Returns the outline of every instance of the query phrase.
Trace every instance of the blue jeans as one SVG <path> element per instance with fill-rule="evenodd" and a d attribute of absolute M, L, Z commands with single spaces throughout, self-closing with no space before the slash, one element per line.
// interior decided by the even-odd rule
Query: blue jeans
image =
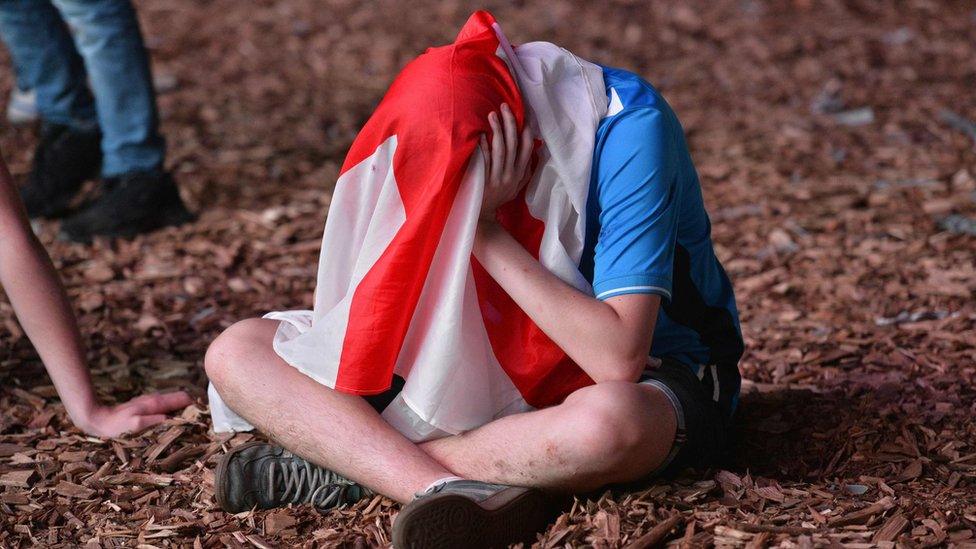
<path fill-rule="evenodd" d="M 129 0 L 0 0 L 0 36 L 8 46 L 20 85 L 35 89 L 38 110 L 43 120 L 83 130 L 99 128 L 102 132 L 103 176 L 110 177 L 129 172 L 160 170 L 165 154 L 165 143 L 159 132 L 158 116 L 148 57 L 133 7 Z"/>

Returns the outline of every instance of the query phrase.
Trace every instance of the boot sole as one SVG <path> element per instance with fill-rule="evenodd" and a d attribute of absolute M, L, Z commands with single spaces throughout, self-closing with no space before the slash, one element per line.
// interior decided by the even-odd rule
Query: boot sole
<path fill-rule="evenodd" d="M 254 446 L 264 444 L 259 441 L 252 441 L 241 445 L 231 450 L 222 456 L 218 462 L 215 472 L 214 489 L 215 499 L 219 507 L 226 512 L 234 514 L 250 510 L 251 509 L 238 509 L 230 504 L 227 493 L 229 486 L 227 480 L 226 471 L 232 459 L 241 451 Z"/>
<path fill-rule="evenodd" d="M 410 503 L 401 510 L 393 527 L 393 545 L 399 549 L 426 549 L 462 547 L 469 548 L 507 547 L 513 543 L 534 541 L 536 534 L 549 526 L 550 510 L 546 496 L 539 490 L 513 487 L 480 503 L 458 494 L 446 493 L 427 496 Z"/>

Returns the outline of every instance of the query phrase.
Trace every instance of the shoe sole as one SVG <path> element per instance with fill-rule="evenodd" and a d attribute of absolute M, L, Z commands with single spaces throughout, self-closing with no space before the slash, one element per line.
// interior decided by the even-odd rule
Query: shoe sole
<path fill-rule="evenodd" d="M 252 441 L 241 445 L 232 449 L 221 457 L 217 465 L 215 472 L 214 488 L 215 498 L 218 506 L 226 512 L 234 514 L 250 510 L 251 509 L 238 509 L 232 506 L 229 501 L 227 492 L 229 487 L 227 480 L 226 473 L 229 464 L 237 453 L 248 448 L 259 445 L 265 444 L 259 441 Z"/>
<path fill-rule="evenodd" d="M 398 514 L 393 529 L 393 545 L 399 549 L 481 548 L 506 547 L 514 543 L 534 541 L 536 534 L 546 528 L 550 521 L 549 507 L 546 496 L 538 490 L 512 487 L 480 504 L 460 494 L 444 493 L 427 496 L 410 503 Z"/>

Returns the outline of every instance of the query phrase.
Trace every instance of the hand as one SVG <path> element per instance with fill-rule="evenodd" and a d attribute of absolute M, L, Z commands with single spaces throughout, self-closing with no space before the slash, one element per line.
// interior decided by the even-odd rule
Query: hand
<path fill-rule="evenodd" d="M 76 420 L 76 425 L 86 433 L 100 437 L 111 438 L 126 433 L 135 433 L 162 422 L 166 419 L 168 413 L 184 408 L 193 401 L 186 392 L 179 391 L 163 394 L 158 393 L 143 395 L 122 404 L 114 406 L 97 405 L 87 412 L 86 417 Z"/>
<path fill-rule="evenodd" d="M 488 119 L 492 132 L 490 148 L 486 137 L 482 135 L 480 147 L 486 163 L 486 179 L 481 218 L 487 221 L 494 221 L 497 208 L 514 198 L 527 181 L 526 174 L 533 147 L 533 140 L 527 123 L 519 139 L 515 117 L 507 104 L 502 104 L 500 118 L 497 112 L 490 113 Z"/>

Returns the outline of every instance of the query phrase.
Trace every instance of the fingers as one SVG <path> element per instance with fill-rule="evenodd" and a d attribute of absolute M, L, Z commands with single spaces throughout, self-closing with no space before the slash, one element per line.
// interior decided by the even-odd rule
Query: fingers
<path fill-rule="evenodd" d="M 524 179 L 531 158 L 533 147 L 533 140 L 531 131 L 527 123 L 521 137 L 520 148 L 516 165 L 516 173 L 520 182 Z"/>
<path fill-rule="evenodd" d="M 503 133 L 497 112 L 491 112 L 488 117 L 489 124 L 492 130 L 491 147 L 492 183 L 497 184 L 503 168 L 505 160 L 505 147 Z"/>
<path fill-rule="evenodd" d="M 514 116 L 509 106 L 503 103 L 501 107 L 501 114 L 505 147 L 505 162 L 502 176 L 504 180 L 514 182 L 516 159 L 517 161 L 518 135 L 517 124 Z"/>
<path fill-rule="evenodd" d="M 168 393 L 149 395 L 151 398 L 147 403 L 144 409 L 143 414 L 149 414 L 166 413 L 181 409 L 189 405 L 192 401 L 189 395 L 182 391 Z"/>
<path fill-rule="evenodd" d="M 166 413 L 183 408 L 189 405 L 193 401 L 186 392 L 180 391 L 162 394 L 158 393 L 139 396 L 122 405 L 122 407 L 129 408 L 137 415 Z"/>
<path fill-rule="evenodd" d="M 158 393 L 142 395 L 122 404 L 112 407 L 108 407 L 100 405 L 90 427 L 86 431 L 101 436 L 115 437 L 128 433 L 136 433 L 166 420 L 169 414 L 185 407 L 192 403 L 191 397 L 185 391 L 177 391 L 163 394 Z"/>
<path fill-rule="evenodd" d="M 491 165 L 491 155 L 488 144 L 487 139 L 485 134 L 482 134 L 480 139 L 479 146 L 483 156 L 485 164 L 485 174 L 490 177 Z"/>
<path fill-rule="evenodd" d="M 516 119 L 509 105 L 503 103 L 497 112 L 493 111 L 487 116 L 491 134 L 490 140 L 485 134 L 481 136 L 479 144 L 486 163 L 486 174 L 484 196 L 481 216 L 486 219 L 492 219 L 501 205 L 512 200 L 519 192 L 527 181 L 526 172 L 530 162 L 534 143 L 528 126 L 519 135 Z"/>

